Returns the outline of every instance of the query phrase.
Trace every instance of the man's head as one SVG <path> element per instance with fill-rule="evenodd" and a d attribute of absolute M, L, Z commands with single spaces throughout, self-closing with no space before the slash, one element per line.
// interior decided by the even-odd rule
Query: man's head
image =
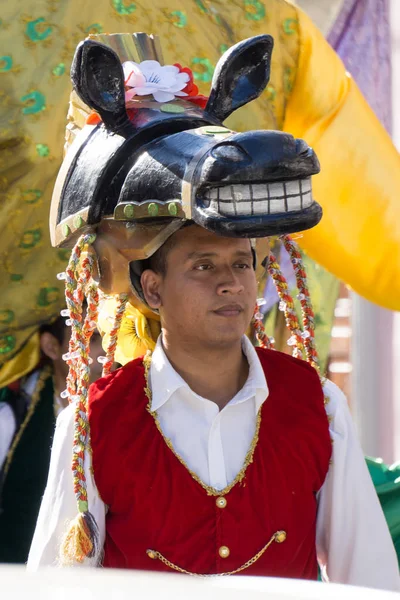
<path fill-rule="evenodd" d="M 209 348 L 223 348 L 239 340 L 248 328 L 255 308 L 257 293 L 257 286 L 253 262 L 253 255 L 249 239 L 220 237 L 196 225 L 191 225 L 180 230 L 171 236 L 149 262 L 149 268 L 142 273 L 141 282 L 146 300 L 150 307 L 159 310 L 163 330 L 168 338 Z"/>

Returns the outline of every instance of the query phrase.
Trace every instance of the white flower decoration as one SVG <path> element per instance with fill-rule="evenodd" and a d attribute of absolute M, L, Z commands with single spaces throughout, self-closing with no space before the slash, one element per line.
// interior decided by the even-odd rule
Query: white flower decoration
<path fill-rule="evenodd" d="M 154 60 L 146 60 L 140 63 L 129 61 L 123 63 L 123 67 L 126 91 L 125 96 L 126 103 L 136 95 L 141 96 L 153 94 L 154 99 L 158 102 L 167 102 L 173 100 L 177 96 L 187 96 L 187 93 L 182 91 L 186 86 L 190 79 L 188 74 L 180 71 L 178 67 L 171 65 L 161 66 L 159 62 Z"/>

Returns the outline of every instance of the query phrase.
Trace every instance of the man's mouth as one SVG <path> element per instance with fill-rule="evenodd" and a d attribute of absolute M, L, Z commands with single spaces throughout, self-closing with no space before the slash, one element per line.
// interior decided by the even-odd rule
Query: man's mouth
<path fill-rule="evenodd" d="M 233 317 L 237 316 L 241 313 L 243 312 L 243 308 L 241 305 L 237 304 L 228 304 L 212 311 L 216 314 L 220 316 L 229 317 Z"/>

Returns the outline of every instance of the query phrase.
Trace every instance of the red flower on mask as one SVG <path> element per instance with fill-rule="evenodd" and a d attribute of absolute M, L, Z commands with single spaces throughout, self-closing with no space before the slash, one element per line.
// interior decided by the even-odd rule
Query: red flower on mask
<path fill-rule="evenodd" d="M 204 109 L 207 103 L 208 99 L 206 96 L 200 95 L 198 93 L 198 87 L 194 82 L 192 70 L 187 67 L 183 67 L 178 63 L 173 63 L 179 70 L 181 72 L 185 73 L 189 76 L 189 80 L 185 88 L 182 89 L 182 92 L 184 92 L 188 95 L 182 98 L 186 100 L 192 102 L 197 105 L 201 108 Z"/>

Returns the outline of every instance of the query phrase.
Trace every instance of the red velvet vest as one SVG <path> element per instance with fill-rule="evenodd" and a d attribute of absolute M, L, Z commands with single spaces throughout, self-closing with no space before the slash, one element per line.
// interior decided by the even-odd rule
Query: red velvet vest
<path fill-rule="evenodd" d="M 315 543 L 316 527 L 316 494 L 325 480 L 331 454 L 331 444 L 321 385 L 317 373 L 305 362 L 275 351 L 257 349 L 269 388 L 269 396 L 260 409 L 256 433 L 244 467 L 233 485 L 220 492 L 204 485 L 183 463 L 168 444 L 157 427 L 157 421 L 147 408 L 148 400 L 144 392 L 145 382 L 143 360 L 138 359 L 92 385 L 89 394 L 89 416 L 95 481 L 101 497 L 108 506 L 104 562 L 106 567 L 169 571 L 173 568 L 160 560 L 160 555 L 181 569 L 196 574 L 214 574 L 235 571 L 249 561 L 250 565 L 240 572 L 250 575 L 263 575 L 313 579 L 318 578 Z M 258 556 L 276 531 L 286 531 L 286 539 L 281 543 L 274 542 Z"/>

